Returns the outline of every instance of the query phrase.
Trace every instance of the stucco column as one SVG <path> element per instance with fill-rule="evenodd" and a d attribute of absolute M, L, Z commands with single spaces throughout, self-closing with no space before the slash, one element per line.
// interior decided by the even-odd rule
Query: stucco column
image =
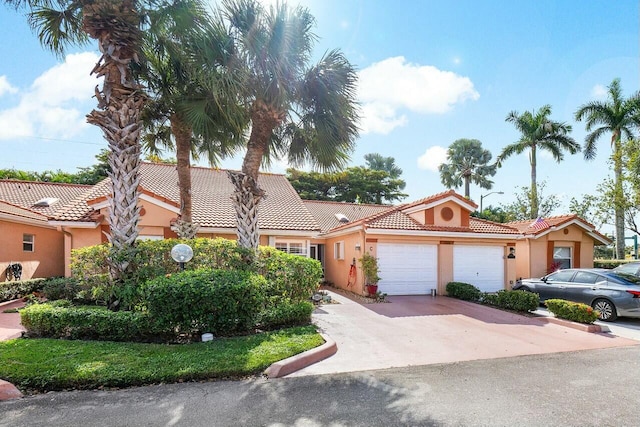
<path fill-rule="evenodd" d="M 452 282 L 454 277 L 453 258 L 453 242 L 440 242 L 438 246 L 438 278 L 437 295 L 446 295 L 446 285 L 450 282 Z"/>

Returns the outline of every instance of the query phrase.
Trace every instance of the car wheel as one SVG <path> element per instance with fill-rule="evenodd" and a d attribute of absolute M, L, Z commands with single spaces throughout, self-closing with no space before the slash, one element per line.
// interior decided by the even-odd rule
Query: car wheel
<path fill-rule="evenodd" d="M 617 319 L 617 312 L 615 307 L 613 303 L 608 300 L 604 299 L 599 299 L 594 301 L 592 305 L 593 309 L 598 311 L 600 314 L 599 319 L 605 321 L 613 321 Z"/>

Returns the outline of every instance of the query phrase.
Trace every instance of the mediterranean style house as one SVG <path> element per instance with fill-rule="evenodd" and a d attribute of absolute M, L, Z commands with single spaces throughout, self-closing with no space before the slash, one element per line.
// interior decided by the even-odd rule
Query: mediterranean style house
<path fill-rule="evenodd" d="M 377 257 L 380 269 L 379 291 L 389 294 L 428 294 L 434 290 L 442 294 L 448 281 L 468 282 L 487 292 L 508 289 L 517 278 L 543 276 L 553 267 L 593 267 L 593 246 L 611 243 L 609 239 L 595 230 L 593 225 L 575 215 L 566 215 L 528 221 L 500 224 L 469 216 L 478 205 L 451 190 L 413 202 L 394 206 L 301 200 L 284 175 L 261 173 L 258 182 L 268 196 L 260 203 L 259 214 L 260 242 L 287 252 L 317 259 L 322 263 L 326 280 L 337 286 L 359 293 L 366 293 L 358 259 L 366 252 Z M 22 266 L 22 279 L 68 275 L 72 249 L 108 242 L 109 229 L 108 218 L 110 182 L 106 179 L 94 186 L 0 180 L 0 280 L 7 280 L 5 268 L 17 262 Z M 176 165 L 143 163 L 141 167 L 140 194 L 141 219 L 139 225 L 139 239 L 160 239 L 177 237 L 172 226 L 180 215 Z M 230 197 L 233 189 L 225 170 L 192 167 L 193 220 L 200 225 L 198 236 L 235 239 L 235 214 Z"/>

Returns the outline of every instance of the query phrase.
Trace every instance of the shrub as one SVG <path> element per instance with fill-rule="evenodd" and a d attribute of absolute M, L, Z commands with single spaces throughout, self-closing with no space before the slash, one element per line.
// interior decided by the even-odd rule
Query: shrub
<path fill-rule="evenodd" d="M 451 297 L 456 298 L 467 301 L 478 301 L 482 298 L 482 293 L 479 289 L 472 285 L 467 283 L 457 282 L 450 282 L 446 286 L 446 290 L 447 294 Z"/>
<path fill-rule="evenodd" d="M 582 323 L 590 324 L 594 322 L 598 319 L 599 313 L 588 305 L 580 303 L 572 302 L 560 299 L 549 299 L 544 302 L 550 312 L 552 312 L 556 317 Z"/>
<path fill-rule="evenodd" d="M 291 302 L 295 303 L 309 300 L 314 292 L 318 290 L 322 276 L 322 268 L 320 263 L 316 260 L 286 253 L 271 247 L 261 247 L 256 262 L 256 270 L 265 277 L 267 284 L 265 291 L 267 300 L 267 304 L 275 306 L 281 303 Z"/>
<path fill-rule="evenodd" d="M 83 300 L 88 299 L 83 296 L 82 289 L 78 281 L 72 278 L 59 277 L 57 278 L 50 278 L 45 280 L 43 284 L 42 291 L 43 296 L 47 298 L 48 301 L 61 300 L 67 300 L 71 301 L 76 300 Z"/>
<path fill-rule="evenodd" d="M 295 303 L 283 304 L 266 308 L 260 315 L 259 327 L 263 329 L 274 329 L 279 327 L 292 326 L 300 326 L 310 323 L 312 312 L 314 308 L 313 304 L 307 301 Z"/>
<path fill-rule="evenodd" d="M 114 312 L 98 307 L 72 307 L 68 301 L 61 300 L 53 303 L 34 304 L 20 310 L 21 320 L 22 325 L 27 329 L 28 336 L 38 337 L 117 341 L 158 341 L 161 337 L 160 331 L 154 328 L 148 314 L 143 312 Z"/>
<path fill-rule="evenodd" d="M 620 260 L 612 259 L 608 260 L 604 259 L 597 259 L 595 260 L 594 261 L 594 268 L 601 268 L 612 269 L 619 266 L 637 260 Z"/>
<path fill-rule="evenodd" d="M 501 290 L 494 294 L 483 293 L 482 302 L 486 304 L 495 306 L 501 308 L 522 312 L 529 312 L 537 309 L 539 305 L 539 296 L 535 293 L 518 290 Z"/>
<path fill-rule="evenodd" d="M 0 302 L 9 301 L 15 299 L 22 298 L 33 293 L 42 291 L 42 289 L 45 279 L 40 278 L 34 279 L 20 281 L 0 282 Z"/>
<path fill-rule="evenodd" d="M 147 282 L 144 290 L 147 309 L 159 328 L 182 334 L 192 335 L 204 332 L 211 332 L 220 337 L 249 331 L 255 326 L 258 315 L 263 307 L 266 282 L 262 276 L 250 272 L 201 269 L 203 270 L 187 271 L 157 278 Z"/>

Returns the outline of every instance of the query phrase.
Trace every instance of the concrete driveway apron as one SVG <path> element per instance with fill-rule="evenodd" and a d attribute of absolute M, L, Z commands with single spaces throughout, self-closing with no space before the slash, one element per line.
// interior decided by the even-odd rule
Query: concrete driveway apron
<path fill-rule="evenodd" d="M 317 308 L 313 315 L 313 322 L 337 343 L 338 351 L 331 357 L 289 375 L 298 376 L 369 370 L 473 360 L 638 345 L 640 342 L 607 334 L 588 333 L 563 326 L 544 322 L 540 320 L 442 296 L 388 296 L 389 303 L 361 304 L 329 290 L 331 297 L 339 304 L 326 304 Z"/>

